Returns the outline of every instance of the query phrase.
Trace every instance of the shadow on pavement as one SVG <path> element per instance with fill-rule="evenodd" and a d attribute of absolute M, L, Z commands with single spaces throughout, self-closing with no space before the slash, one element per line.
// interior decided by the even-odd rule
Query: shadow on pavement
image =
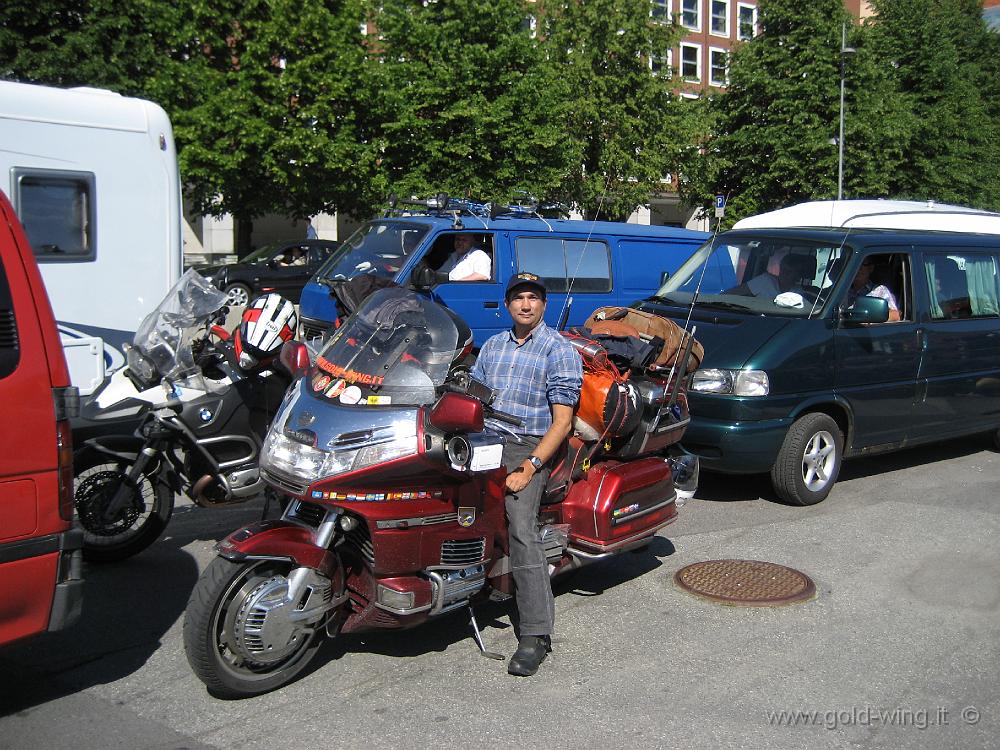
<path fill-rule="evenodd" d="M 16 712 L 93 686 L 118 680 L 138 670 L 160 646 L 162 636 L 181 616 L 198 575 L 198 567 L 191 555 L 168 544 L 158 543 L 135 557 L 117 564 L 85 566 L 84 602 L 81 620 L 65 631 L 44 634 L 0 650 L 0 671 L 4 675 L 0 688 L 0 715 Z"/>
<path fill-rule="evenodd" d="M 854 480 L 972 455 L 988 449 L 990 445 L 988 437 L 983 435 L 974 435 L 961 438 L 865 457 L 852 458 L 843 463 L 838 481 Z M 740 475 L 717 473 L 702 467 L 696 497 L 700 500 L 723 503 L 752 501 L 761 499 L 784 505 L 773 492 L 769 474 Z"/>
<path fill-rule="evenodd" d="M 398 658 L 419 656 L 431 652 L 442 652 L 454 644 L 469 639 L 471 648 L 475 648 L 466 608 L 462 608 L 404 632 L 406 636 L 401 638 L 399 630 L 382 630 L 341 636 L 325 645 L 314 661 L 298 680 L 349 653 L 369 653 Z M 668 539 L 656 536 L 646 549 L 629 552 L 584 567 L 554 579 L 553 590 L 557 599 L 563 596 L 597 596 L 608 590 L 651 572 L 662 565 L 660 560 L 675 553 L 675 546 Z M 480 629 L 485 633 L 491 629 L 508 630 L 517 627 L 516 609 L 513 599 L 502 602 L 486 602 L 475 606 L 475 613 Z"/>

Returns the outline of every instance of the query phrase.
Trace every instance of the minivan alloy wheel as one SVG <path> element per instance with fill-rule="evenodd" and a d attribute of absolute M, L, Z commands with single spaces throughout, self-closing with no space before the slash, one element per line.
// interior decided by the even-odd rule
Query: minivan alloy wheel
<path fill-rule="evenodd" d="M 798 505 L 811 505 L 822 501 L 830 492 L 837 478 L 842 460 L 844 440 L 842 431 L 834 419 L 825 413 L 811 413 L 802 416 L 794 422 L 786 435 L 771 473 L 772 483 L 778 496 L 787 502 Z"/>

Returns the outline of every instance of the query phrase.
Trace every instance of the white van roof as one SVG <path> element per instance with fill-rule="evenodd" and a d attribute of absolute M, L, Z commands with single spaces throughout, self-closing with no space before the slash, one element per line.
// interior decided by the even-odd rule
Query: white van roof
<path fill-rule="evenodd" d="M 808 202 L 742 219 L 734 224 L 735 229 L 754 228 L 805 227 L 839 228 L 875 228 L 943 231 L 969 233 L 1000 234 L 1000 214 L 962 206 L 915 201 L 881 200 L 841 200 Z"/>

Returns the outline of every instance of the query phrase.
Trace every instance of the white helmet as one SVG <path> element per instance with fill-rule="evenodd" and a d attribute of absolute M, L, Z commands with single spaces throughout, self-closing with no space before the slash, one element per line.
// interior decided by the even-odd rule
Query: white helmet
<path fill-rule="evenodd" d="M 284 342 L 293 338 L 296 334 L 298 323 L 298 316 L 292 303 L 277 293 L 269 293 L 253 300 L 244 311 L 235 339 L 235 350 L 240 367 L 247 369 L 271 359 L 278 354 Z"/>

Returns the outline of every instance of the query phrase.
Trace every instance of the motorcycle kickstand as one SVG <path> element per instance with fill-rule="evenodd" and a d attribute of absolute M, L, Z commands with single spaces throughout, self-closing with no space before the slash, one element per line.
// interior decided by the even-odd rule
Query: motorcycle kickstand
<path fill-rule="evenodd" d="M 484 645 L 479 627 L 471 603 L 468 608 L 470 619 L 470 623 L 473 633 L 474 639 L 481 652 L 485 657 L 496 660 L 505 660 L 505 656 L 501 654 L 487 650 Z"/>

